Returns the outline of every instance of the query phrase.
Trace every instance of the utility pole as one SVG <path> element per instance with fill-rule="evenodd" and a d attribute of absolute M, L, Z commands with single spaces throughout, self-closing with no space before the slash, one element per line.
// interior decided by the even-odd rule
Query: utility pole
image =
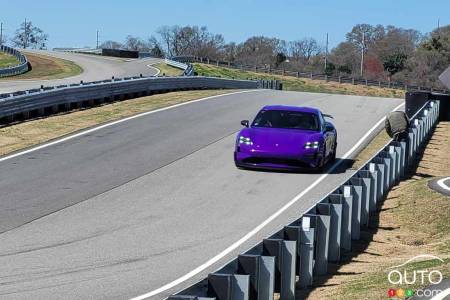
<path fill-rule="evenodd" d="M 438 38 L 440 38 L 440 20 L 438 17 L 437 28 Z"/>
<path fill-rule="evenodd" d="M 0 22 L 0 45 L 4 44 L 3 43 L 3 24 L 4 23 Z"/>
<path fill-rule="evenodd" d="M 97 30 L 96 33 L 96 49 L 100 48 L 99 47 L 99 30 Z"/>
<path fill-rule="evenodd" d="M 28 35 L 27 24 L 27 20 L 25 17 L 24 26 L 24 33 L 25 37 L 24 38 L 24 48 L 26 49 L 28 45 Z"/>
<path fill-rule="evenodd" d="M 327 64 L 328 60 L 327 62 L 328 56 L 328 31 L 326 34 L 326 42 L 325 57 L 325 72 L 327 69 Z"/>
<path fill-rule="evenodd" d="M 362 35 L 362 42 L 361 55 L 361 59 L 360 74 L 362 78 L 363 76 L 364 60 L 365 43 L 365 32 L 363 32 Z"/>

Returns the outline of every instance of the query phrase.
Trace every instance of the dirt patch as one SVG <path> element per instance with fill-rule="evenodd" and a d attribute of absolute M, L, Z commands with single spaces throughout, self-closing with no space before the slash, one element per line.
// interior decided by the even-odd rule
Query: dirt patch
<path fill-rule="evenodd" d="M 78 111 L 71 111 L 70 113 L 57 115 L 46 118 L 24 122 L 16 125 L 0 128 L 0 156 L 51 140 L 80 130 L 140 113 L 188 101 L 205 97 L 233 92 L 233 90 L 202 90 L 198 91 L 190 91 L 174 92 L 143 97 Z"/>
<path fill-rule="evenodd" d="M 386 299 L 388 288 L 394 288 L 388 283 L 386 268 L 402 263 L 416 255 L 425 254 L 432 254 L 444 259 L 444 263 L 434 260 L 412 263 L 410 269 L 432 267 L 441 271 L 446 279 L 450 274 L 450 199 L 429 189 L 426 184 L 432 177 L 450 175 L 450 122 L 441 122 L 437 127 L 429 143 L 423 153 L 423 157 L 414 171 L 409 174 L 409 179 L 403 181 L 392 189 L 376 214 L 371 215 L 372 219 L 370 228 L 361 232 L 361 240 L 355 243 L 353 251 L 345 255 L 341 265 L 330 265 L 334 275 L 318 279 L 319 283 L 313 289 L 305 291 L 298 291 L 298 299 Z M 418 288 L 419 284 L 402 287 L 414 289 Z"/>
<path fill-rule="evenodd" d="M 82 68 L 73 62 L 66 60 L 48 56 L 32 53 L 28 53 L 24 52 L 28 59 L 32 67 L 32 70 L 23 74 L 5 78 L 2 78 L 2 80 L 11 80 L 34 79 L 57 79 L 69 77 L 77 75 L 83 72 Z"/>

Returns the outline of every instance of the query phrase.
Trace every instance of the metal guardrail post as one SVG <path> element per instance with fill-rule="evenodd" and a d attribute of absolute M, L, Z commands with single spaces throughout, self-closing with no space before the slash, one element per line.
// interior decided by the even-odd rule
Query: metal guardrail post
<path fill-rule="evenodd" d="M 356 186 L 360 186 L 361 188 L 360 201 L 361 209 L 360 226 L 368 226 L 369 218 L 369 211 L 370 189 L 370 178 L 367 178 L 363 177 L 358 173 L 357 172 L 350 180 L 351 183 Z"/>
<path fill-rule="evenodd" d="M 296 273 L 299 277 L 299 284 L 298 282 L 300 288 L 305 288 L 312 285 L 313 279 L 314 251 L 315 229 L 311 227 L 311 218 L 305 216 L 301 218 L 301 226 L 286 226 L 284 231 L 286 239 L 291 240 L 297 241 L 297 262 Z"/>
<path fill-rule="evenodd" d="M 237 274 L 244 275 L 249 275 L 250 279 L 250 285 L 249 298 L 251 299 L 264 300 L 273 299 L 275 272 L 275 258 L 270 256 L 263 256 L 257 255 L 243 254 L 238 256 L 238 263 Z"/>
<path fill-rule="evenodd" d="M 413 161 L 414 156 L 415 152 L 415 137 L 416 137 L 414 128 L 409 128 L 408 132 L 407 155 L 407 163 L 408 167 L 410 167 Z"/>
<path fill-rule="evenodd" d="M 370 182 L 370 186 L 368 195 L 369 199 L 368 203 L 369 209 L 369 220 L 370 218 L 370 213 L 376 211 L 377 203 L 377 172 L 374 164 L 372 165 L 369 163 L 364 166 L 362 170 L 359 171 L 359 175 L 364 178 L 368 178 Z"/>
<path fill-rule="evenodd" d="M 422 118 L 420 117 L 418 118 L 419 122 L 419 148 L 422 144 L 424 139 L 425 133 L 424 126 L 424 122 Z"/>
<path fill-rule="evenodd" d="M 297 250 L 297 241 L 289 241 L 281 239 L 263 239 L 263 255 L 275 257 L 275 276 L 274 293 L 280 293 L 282 299 L 291 300 L 295 299 L 296 266 Z"/>
<path fill-rule="evenodd" d="M 395 155 L 395 184 L 399 182 L 400 181 L 401 171 L 401 158 L 402 160 L 401 152 L 401 147 L 397 145 L 393 140 L 390 144 L 389 149 L 389 151 L 392 151 L 391 149 L 393 149 L 393 152 Z"/>
<path fill-rule="evenodd" d="M 396 152 L 399 154 L 398 159 L 398 164 L 399 172 L 398 170 L 399 179 L 404 177 L 406 165 L 406 158 L 407 154 L 406 152 L 407 142 L 405 141 L 394 141 L 390 143 L 395 146 Z"/>
<path fill-rule="evenodd" d="M 246 300 L 250 299 L 249 293 L 250 283 L 250 276 L 246 275 L 226 274 L 213 273 L 208 275 L 208 287 L 207 294 L 208 296 L 217 300 Z"/>
<path fill-rule="evenodd" d="M 322 204 L 330 206 L 330 228 L 329 243 L 328 260 L 336 263 L 340 261 L 342 231 L 343 213 L 343 204 L 344 200 L 342 195 L 338 194 L 330 194 L 326 200 L 328 200 L 328 204 L 326 201 Z"/>
<path fill-rule="evenodd" d="M 315 258 L 313 268 L 313 275 L 325 275 L 327 272 L 328 266 L 328 251 L 329 235 L 330 221 L 329 210 L 328 215 L 311 213 L 312 214 L 305 214 L 304 217 L 308 217 L 311 222 L 311 227 L 314 228 L 315 241 L 314 248 L 315 254 Z M 312 210 L 315 212 L 316 208 Z"/>
<path fill-rule="evenodd" d="M 362 186 L 356 184 L 356 186 L 352 180 L 349 180 L 348 185 L 351 186 L 350 195 L 352 198 L 352 206 L 351 239 L 354 240 L 359 240 L 360 238 L 361 215 L 361 206 L 362 190 Z"/>
<path fill-rule="evenodd" d="M 390 176 L 391 181 L 390 182 L 390 189 L 397 181 L 397 173 L 398 169 L 397 164 L 397 154 L 395 148 L 395 147 L 390 144 L 387 148 L 386 151 L 391 158 L 392 160 L 392 162 L 390 170 L 391 171 Z"/>
<path fill-rule="evenodd" d="M 351 192 L 352 187 L 349 185 L 344 185 L 339 188 L 339 192 L 341 193 L 343 201 L 342 204 L 342 216 L 341 239 L 341 248 L 347 251 L 351 251 L 352 232 L 353 198 Z"/>
<path fill-rule="evenodd" d="M 384 150 L 379 153 L 379 157 L 384 159 L 385 169 L 385 177 L 384 179 L 385 187 L 384 189 L 385 195 L 392 185 L 393 179 L 393 174 L 392 176 L 393 171 L 394 161 L 393 154 L 390 154 Z"/>
<path fill-rule="evenodd" d="M 386 175 L 385 177 L 386 169 L 385 161 L 383 158 L 379 157 L 375 157 L 372 159 L 372 163 L 374 163 L 377 171 L 378 172 L 377 185 L 377 200 L 378 202 L 382 200 L 385 195 L 386 191 L 385 189 L 386 187 L 385 181 Z"/>

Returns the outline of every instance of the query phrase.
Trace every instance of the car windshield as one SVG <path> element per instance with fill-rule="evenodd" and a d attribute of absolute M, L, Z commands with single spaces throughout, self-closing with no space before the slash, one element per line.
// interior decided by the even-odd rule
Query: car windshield
<path fill-rule="evenodd" d="M 276 128 L 297 129 L 319 131 L 319 121 L 317 115 L 310 113 L 294 111 L 270 110 L 261 110 L 256 117 L 252 124 L 252 127 L 263 127 Z"/>

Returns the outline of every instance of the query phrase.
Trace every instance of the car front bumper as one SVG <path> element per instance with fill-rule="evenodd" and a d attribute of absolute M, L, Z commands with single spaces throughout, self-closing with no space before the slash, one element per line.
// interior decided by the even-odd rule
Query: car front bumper
<path fill-rule="evenodd" d="M 321 157 L 318 152 L 311 153 L 307 153 L 297 156 L 285 156 L 272 154 L 258 155 L 251 154 L 243 152 L 238 152 L 234 151 L 234 159 L 236 166 L 245 168 L 260 169 L 294 170 L 308 169 L 320 167 Z"/>

